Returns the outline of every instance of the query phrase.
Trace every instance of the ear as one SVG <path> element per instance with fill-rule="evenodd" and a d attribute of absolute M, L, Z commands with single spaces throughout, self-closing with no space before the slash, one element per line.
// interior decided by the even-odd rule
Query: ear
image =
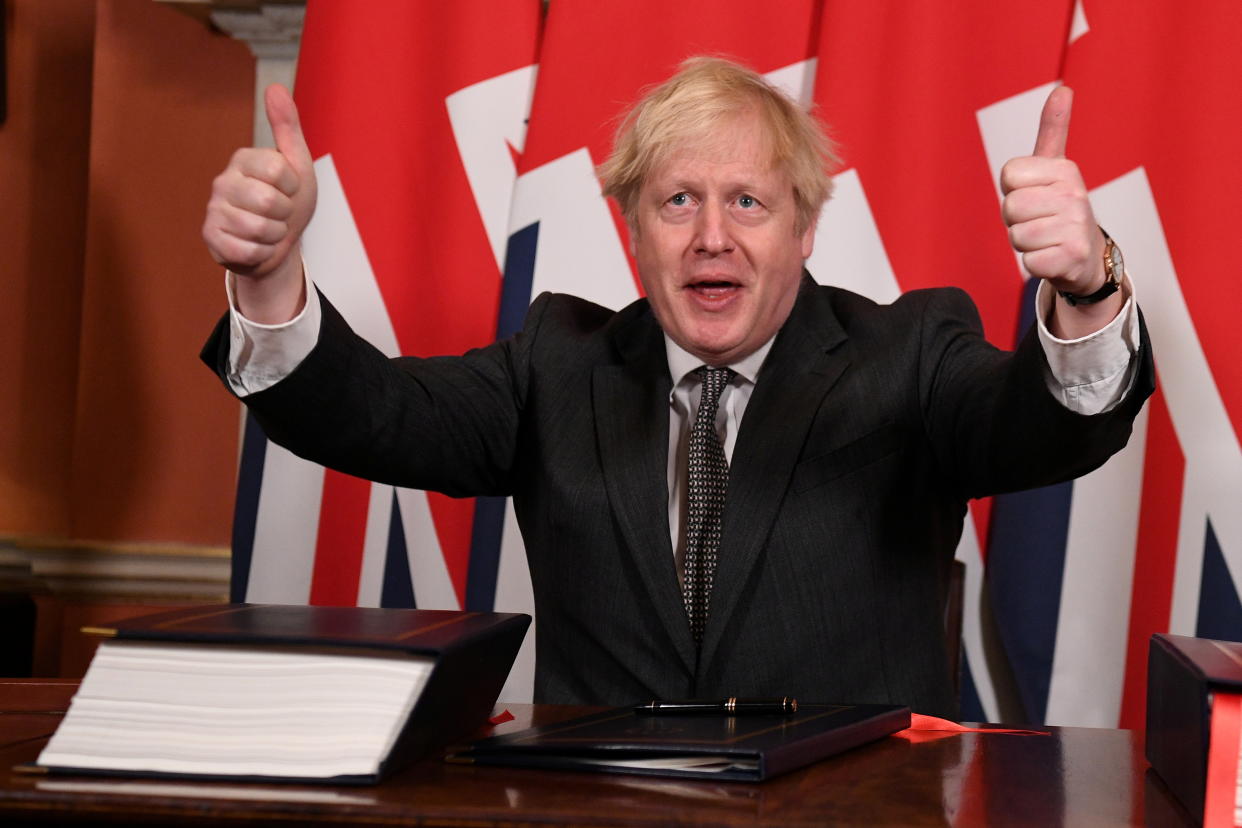
<path fill-rule="evenodd" d="M 631 256 L 637 258 L 637 252 L 636 248 L 639 236 L 639 229 L 637 219 L 626 218 L 626 223 L 628 242 L 628 248 Z"/>
<path fill-rule="evenodd" d="M 814 243 L 818 222 L 817 216 L 810 224 L 806 230 L 800 235 L 801 249 L 801 255 L 804 260 L 810 257 L 813 250 Z"/>

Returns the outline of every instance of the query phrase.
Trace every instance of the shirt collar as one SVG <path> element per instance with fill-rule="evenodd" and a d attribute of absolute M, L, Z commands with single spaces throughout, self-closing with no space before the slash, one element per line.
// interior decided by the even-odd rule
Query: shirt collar
<path fill-rule="evenodd" d="M 674 387 L 681 383 L 690 374 L 704 364 L 702 360 L 681 348 L 665 332 L 664 337 L 668 364 Z M 754 352 L 746 357 L 727 366 L 740 376 L 752 384 L 756 383 L 759 371 L 775 339 L 775 335 Z"/>

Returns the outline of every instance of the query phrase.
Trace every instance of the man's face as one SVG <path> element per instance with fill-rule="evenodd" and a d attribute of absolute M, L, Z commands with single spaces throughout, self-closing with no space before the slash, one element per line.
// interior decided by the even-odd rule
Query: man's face
<path fill-rule="evenodd" d="M 699 141 L 687 142 L 651 173 L 640 190 L 632 236 L 640 280 L 662 328 L 679 346 L 711 365 L 720 366 L 747 357 L 774 335 L 787 318 L 797 294 L 803 261 L 811 254 L 815 224 L 796 234 L 796 210 L 792 184 L 784 170 L 772 166 L 757 118 L 752 112 L 732 120 Z"/>

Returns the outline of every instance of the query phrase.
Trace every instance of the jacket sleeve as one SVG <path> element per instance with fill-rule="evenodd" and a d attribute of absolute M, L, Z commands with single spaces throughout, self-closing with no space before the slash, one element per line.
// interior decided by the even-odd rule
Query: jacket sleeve
<path fill-rule="evenodd" d="M 318 344 L 293 373 L 273 386 L 243 398 L 269 438 L 299 456 L 346 473 L 398 486 L 436 490 L 453 496 L 508 495 L 529 374 L 530 348 L 550 298 L 542 295 L 531 307 L 523 331 L 510 339 L 454 357 L 389 359 L 353 331 L 322 294 L 323 316 Z M 225 381 L 229 343 L 226 318 L 218 324 L 200 357 Z"/>
<path fill-rule="evenodd" d="M 1122 402 L 1107 412 L 1087 416 L 1067 409 L 1049 391 L 1045 381 L 1046 357 L 1034 330 L 1030 330 L 1013 353 L 996 349 L 984 340 L 976 308 L 965 293 L 955 289 L 935 291 L 928 301 L 921 322 L 919 390 L 924 428 L 940 463 L 965 496 L 976 497 L 1042 486 L 1090 473 L 1127 444 L 1133 420 L 1154 388 L 1154 370 L 1149 337 L 1140 313 L 1140 344 L 1134 381 Z"/>

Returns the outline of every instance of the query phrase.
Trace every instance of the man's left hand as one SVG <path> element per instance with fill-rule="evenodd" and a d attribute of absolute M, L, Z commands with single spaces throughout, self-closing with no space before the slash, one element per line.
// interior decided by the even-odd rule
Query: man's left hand
<path fill-rule="evenodd" d="M 1053 90 L 1043 108 L 1033 155 L 1009 160 L 1002 169 L 1000 182 L 1004 198 L 1001 210 L 1013 247 L 1021 253 L 1024 266 L 1033 277 L 1047 280 L 1052 288 L 1085 297 L 1102 287 L 1106 278 L 1103 256 L 1104 240 L 1089 202 L 1087 189 L 1077 165 L 1065 157 L 1072 102 L 1072 91 L 1064 85 Z M 1063 299 L 1056 302 L 1056 315 L 1066 330 L 1052 333 L 1069 338 L 1085 335 L 1111 321 L 1121 307 L 1123 297 L 1118 293 L 1103 302 L 1071 308 Z M 1082 321 L 1084 327 L 1069 320 Z"/>

